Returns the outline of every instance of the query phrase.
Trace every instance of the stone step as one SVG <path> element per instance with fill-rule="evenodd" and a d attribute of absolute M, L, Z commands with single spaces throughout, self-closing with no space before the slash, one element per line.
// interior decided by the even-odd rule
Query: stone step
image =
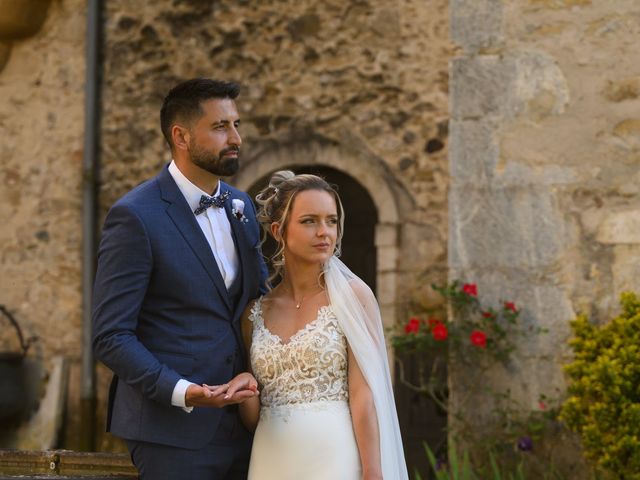
<path fill-rule="evenodd" d="M 66 450 L 36 451 L 12 450 L 0 450 L 0 480 L 22 478 L 34 479 L 45 478 L 95 480 L 132 480 L 138 478 L 137 472 L 130 459 L 129 454 L 121 454 L 94 452 L 78 452 Z"/>

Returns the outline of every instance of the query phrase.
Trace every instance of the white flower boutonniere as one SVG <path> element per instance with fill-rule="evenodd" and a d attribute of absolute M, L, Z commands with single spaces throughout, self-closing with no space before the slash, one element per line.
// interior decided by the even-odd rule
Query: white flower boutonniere
<path fill-rule="evenodd" d="M 232 199 L 232 213 L 235 218 L 243 223 L 249 222 L 247 218 L 244 214 L 244 210 L 245 204 L 243 200 L 239 199 Z"/>

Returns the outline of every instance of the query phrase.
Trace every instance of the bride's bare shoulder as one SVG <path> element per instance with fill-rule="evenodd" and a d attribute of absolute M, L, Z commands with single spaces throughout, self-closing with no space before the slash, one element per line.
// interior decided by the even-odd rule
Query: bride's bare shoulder
<path fill-rule="evenodd" d="M 354 277 L 349 280 L 349 285 L 356 295 L 361 303 L 375 299 L 375 297 L 370 287 L 362 280 L 358 277 Z"/>

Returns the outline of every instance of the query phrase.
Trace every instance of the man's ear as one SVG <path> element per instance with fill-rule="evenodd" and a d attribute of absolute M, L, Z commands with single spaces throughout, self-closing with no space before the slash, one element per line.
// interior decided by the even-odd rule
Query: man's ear
<path fill-rule="evenodd" d="M 178 124 L 174 124 L 171 128 L 171 137 L 175 148 L 181 150 L 187 150 L 191 137 L 190 133 L 188 129 Z"/>

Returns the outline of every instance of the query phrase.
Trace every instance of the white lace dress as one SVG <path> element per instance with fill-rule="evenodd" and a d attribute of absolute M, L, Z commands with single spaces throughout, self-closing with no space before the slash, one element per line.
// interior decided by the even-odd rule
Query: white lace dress
<path fill-rule="evenodd" d="M 348 401 L 347 361 L 347 341 L 330 306 L 321 307 L 315 320 L 296 333 L 285 343 L 265 327 L 260 298 L 255 304 L 249 317 L 253 324 L 252 342 L 250 354 L 252 369 L 261 389 L 261 405 L 260 418 L 255 434 L 249 471 L 249 480 L 358 480 L 361 475 L 359 456 L 353 430 Z"/>

